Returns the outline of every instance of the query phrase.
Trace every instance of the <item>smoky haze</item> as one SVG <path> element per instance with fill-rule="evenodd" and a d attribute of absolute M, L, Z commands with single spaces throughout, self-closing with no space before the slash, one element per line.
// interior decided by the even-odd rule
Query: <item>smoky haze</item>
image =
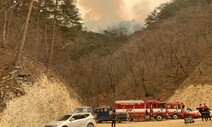
<path fill-rule="evenodd" d="M 77 0 L 77 5 L 80 10 L 80 12 L 84 21 L 84 26 L 87 30 L 95 32 L 99 32 L 109 27 L 117 26 L 126 27 L 131 26 L 129 27 L 133 28 L 135 27 L 130 25 L 129 24 L 130 22 L 134 23 L 131 25 L 140 26 L 144 26 L 144 21 L 148 14 L 149 13 L 156 7 L 165 2 L 169 1 L 171 0 Z M 127 26 L 122 26 L 125 24 L 120 23 L 124 21 L 129 21 L 129 22 Z M 135 31 L 131 29 L 130 31 Z M 138 29 L 139 28 L 134 28 L 136 29 Z"/>

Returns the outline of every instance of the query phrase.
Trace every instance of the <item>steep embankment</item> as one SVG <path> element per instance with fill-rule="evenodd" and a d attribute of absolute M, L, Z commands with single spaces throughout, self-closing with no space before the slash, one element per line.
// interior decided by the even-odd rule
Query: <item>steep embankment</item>
<path fill-rule="evenodd" d="M 21 86 L 25 93 L 26 94 L 20 97 L 16 98 L 15 98 L 8 102 L 6 108 L 2 114 L 2 117 L 0 121 L 0 126 L 3 127 L 11 127 L 15 125 L 15 126 L 20 127 L 39 127 L 44 126 L 45 123 L 49 121 L 53 120 L 60 116 L 70 112 L 75 108 L 81 104 L 78 100 L 79 100 L 74 92 L 71 93 L 72 97 L 71 98 L 69 93 L 62 83 L 61 83 L 54 78 L 47 78 L 47 76 L 43 74 L 37 78 L 33 84 L 22 83 Z"/>
<path fill-rule="evenodd" d="M 205 103 L 210 107 L 212 107 L 212 66 L 212 52 L 210 53 L 208 53 L 208 55 L 196 68 L 184 82 L 180 85 L 180 89 L 176 90 L 174 95 L 173 96 L 168 99 L 174 101 L 175 101 L 179 100 L 186 103 L 188 106 L 197 107 L 201 102 L 201 104 Z"/>
<path fill-rule="evenodd" d="M 12 55 L 13 51 L 9 48 L 1 48 L 0 51 L 0 127 L 10 127 L 14 126 L 19 127 L 42 127 L 47 122 L 55 119 L 67 113 L 70 113 L 75 108 L 81 105 L 81 100 L 75 92 L 70 88 L 66 88 L 64 83 L 60 80 L 51 72 L 45 73 L 46 68 L 47 67 L 37 61 L 27 57 L 25 52 L 22 60 L 22 64 L 18 67 L 13 68 L 12 64 L 13 62 Z"/>

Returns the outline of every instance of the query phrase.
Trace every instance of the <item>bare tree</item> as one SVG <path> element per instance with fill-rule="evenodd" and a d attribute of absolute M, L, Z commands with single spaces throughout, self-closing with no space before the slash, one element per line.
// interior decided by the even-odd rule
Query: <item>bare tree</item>
<path fill-rule="evenodd" d="M 5 7 L 4 12 L 4 20 L 3 31 L 2 42 L 2 46 L 4 49 L 6 42 L 6 28 L 7 24 L 6 26 L 7 20 L 7 11 Z"/>
<path fill-rule="evenodd" d="M 33 1 L 35 0 L 30 0 L 29 6 L 29 10 L 26 18 L 25 23 L 24 29 L 21 41 L 18 52 L 15 63 L 15 66 L 18 66 L 19 65 L 21 60 L 20 60 L 22 55 L 23 49 L 25 44 L 26 38 L 28 27 L 29 22 L 32 10 L 33 5 Z"/>
<path fill-rule="evenodd" d="M 38 46 L 39 40 L 39 36 L 40 30 L 39 32 L 40 28 L 39 30 L 40 16 L 40 8 L 41 4 L 39 1 L 37 11 L 37 17 L 36 30 L 36 40 L 35 47 L 33 53 L 34 54 L 35 54 Z"/>
<path fill-rule="evenodd" d="M 49 49 L 47 37 L 47 24 L 45 22 L 44 31 L 44 35 L 45 47 L 45 52 L 46 50 L 45 54 L 46 59 L 47 58 L 49 54 Z"/>
<path fill-rule="evenodd" d="M 52 63 L 53 50 L 54 46 L 55 36 L 56 22 L 57 22 L 56 17 L 56 13 L 58 4 L 58 0 L 56 0 L 55 3 L 56 7 L 55 5 L 55 9 L 53 21 L 52 37 L 50 49 L 50 53 L 48 67 L 47 68 L 49 69 Z"/>

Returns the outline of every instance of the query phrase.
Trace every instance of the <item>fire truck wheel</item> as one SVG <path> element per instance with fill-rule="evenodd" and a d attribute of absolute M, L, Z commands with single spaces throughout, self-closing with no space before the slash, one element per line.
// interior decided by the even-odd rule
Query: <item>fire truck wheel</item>
<path fill-rule="evenodd" d="M 162 115 L 157 115 L 156 118 L 158 121 L 162 121 L 163 117 Z"/>
<path fill-rule="evenodd" d="M 133 121 L 133 118 L 129 118 L 128 121 Z"/>
<path fill-rule="evenodd" d="M 178 119 L 180 117 L 176 114 L 175 114 L 171 117 L 174 119 Z"/>

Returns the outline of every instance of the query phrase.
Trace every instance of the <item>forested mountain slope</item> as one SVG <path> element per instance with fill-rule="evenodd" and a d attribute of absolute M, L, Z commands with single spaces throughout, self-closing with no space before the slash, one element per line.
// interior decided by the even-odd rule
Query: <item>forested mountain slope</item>
<path fill-rule="evenodd" d="M 78 14 L 77 9 L 67 3 L 62 6 L 50 0 L 44 1 L 44 6 L 38 2 L 34 4 L 24 47 L 22 61 L 20 66 L 25 65 L 32 66 L 23 61 L 27 59 L 40 63 L 46 67 L 43 71 L 50 70 L 54 72 L 64 83 L 64 84 L 71 95 L 73 89 L 77 96 L 85 101 L 86 105 L 97 106 L 101 104 L 108 104 L 113 105 L 115 100 L 122 99 L 155 99 L 160 98 L 167 99 L 174 94 L 177 89 L 183 88 L 186 80 L 195 81 L 190 84 L 195 84 L 196 80 L 190 79 L 190 75 L 194 75 L 193 73 L 201 68 L 201 63 L 208 57 L 208 53 L 212 50 L 212 3 L 207 0 L 174 0 L 169 3 L 163 4 L 150 14 L 146 20 L 147 27 L 137 32 L 130 36 L 124 34 L 118 30 L 109 31 L 107 30 L 102 33 L 92 33 L 82 28 Z M 1 30 L 0 35 L 5 35 L 4 30 L 7 30 L 6 43 L 1 43 L 2 47 L 1 54 L 7 61 L 0 66 L 0 77 L 2 82 L 5 76 L 13 70 L 14 65 L 19 47 L 19 42 L 22 40 L 23 26 L 29 4 L 26 2 L 16 6 L 11 10 L 8 6 L 7 21 L 7 27 L 0 26 Z M 204 84 L 211 77 L 205 78 L 201 76 L 204 80 L 199 80 L 198 84 Z M 209 72 L 204 72 L 206 76 L 212 74 L 208 68 Z M 0 19 L 0 23 L 4 24 L 5 19 Z M 67 17 L 67 22 L 60 20 Z M 5 87 L 0 87 L 4 90 L 8 89 Z M 13 88 L 13 83 L 8 86 Z M 212 67 L 208 64 L 206 68 Z M 38 68 L 33 66 L 32 70 Z M 210 64 L 211 60 L 211 59 L 207 59 Z M 64 4 L 68 0 L 63 0 Z M 3 18 L 5 13 L 1 13 Z M 64 15 L 60 14 L 64 11 Z M 184 100 L 189 104 L 188 100 Z M 180 98 L 172 97 L 178 99 Z"/>
<path fill-rule="evenodd" d="M 155 99 L 159 98 L 168 99 L 174 92 L 176 90 L 183 87 L 182 83 L 192 74 L 194 70 L 198 70 L 199 65 L 209 54 L 212 49 L 212 25 L 211 14 L 212 6 L 210 3 L 202 1 L 190 2 L 175 11 L 174 14 L 165 18 L 157 18 L 157 22 L 153 22 L 148 28 L 136 33 L 130 40 L 113 54 L 113 56 L 108 56 L 109 64 L 113 66 L 111 70 L 107 70 L 107 73 L 112 92 L 116 94 L 112 94 L 107 99 L 107 94 L 103 93 L 100 97 L 105 101 L 106 97 L 108 102 L 113 102 L 118 99 Z M 206 80 L 210 81 L 211 68 L 210 64 L 207 66 L 208 70 L 205 75 L 209 76 L 208 78 L 200 77 Z M 194 102 L 187 99 L 184 102 L 190 104 Z M 211 96 L 211 92 L 205 92 L 206 96 Z M 179 5 L 177 0 L 173 3 Z M 180 97 L 176 100 L 181 101 Z M 199 103 L 196 99 L 195 104 Z M 207 62 L 211 62 L 210 58 Z"/>
<path fill-rule="evenodd" d="M 133 98 L 145 98 L 145 96 L 148 98 L 167 98 L 172 95 L 175 90 L 181 87 L 181 83 L 188 78 L 190 74 L 194 71 L 211 50 L 212 48 L 211 19 L 211 5 L 194 5 L 184 8 L 183 8 L 176 12 L 176 15 L 169 18 L 165 20 L 160 20 L 160 23 L 154 24 L 155 26 L 137 33 L 131 40 L 131 41 L 122 48 L 126 52 L 125 59 L 127 61 L 126 70 L 128 69 L 128 73 L 117 86 L 117 95 L 120 99 L 124 98 L 128 99 Z M 208 68 L 212 68 L 209 65 Z M 208 73 L 211 74 L 210 70 Z"/>

